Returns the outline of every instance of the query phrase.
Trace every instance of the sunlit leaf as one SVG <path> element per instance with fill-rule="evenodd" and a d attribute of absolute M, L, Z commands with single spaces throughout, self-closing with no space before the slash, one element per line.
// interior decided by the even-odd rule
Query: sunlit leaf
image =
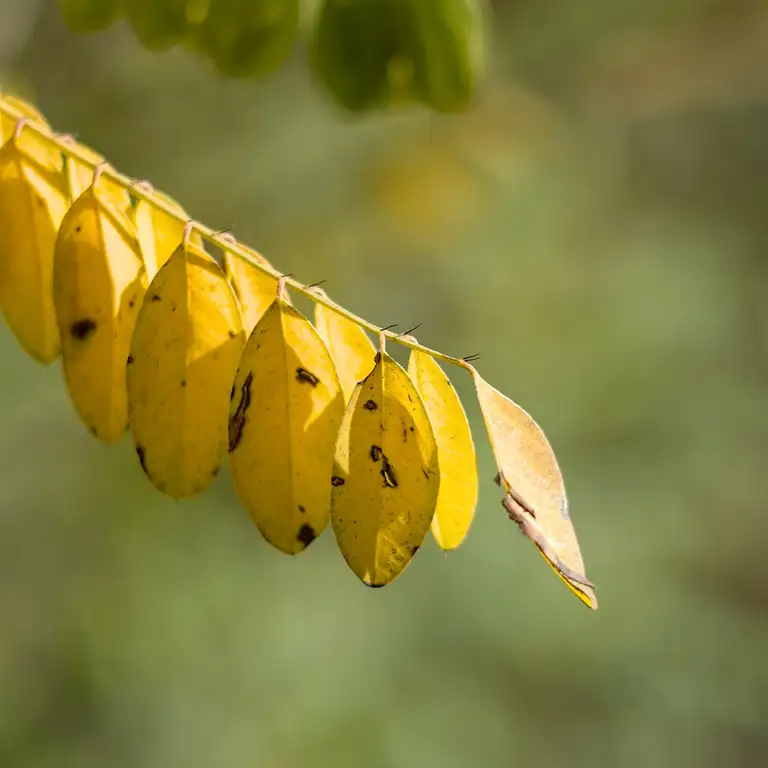
<path fill-rule="evenodd" d="M 440 485 L 435 514 L 432 521 L 431 530 L 438 544 L 445 550 L 456 549 L 465 538 L 473 521 L 478 492 L 478 479 L 474 445 L 466 415 L 459 399 L 448 378 L 435 360 L 426 354 L 413 350 L 409 359 L 408 373 L 418 389 L 429 417 L 436 440 L 440 475 Z"/>
<path fill-rule="evenodd" d="M 277 296 L 255 327 L 245 347 L 232 392 L 229 415 L 229 446 L 231 471 L 238 496 L 267 541 L 287 554 L 298 554 L 323 532 L 329 521 L 334 445 L 344 410 L 344 403 L 333 360 L 310 321 Z"/>
<path fill-rule="evenodd" d="M 542 555 L 571 590 L 589 607 L 596 608 L 597 602 L 594 590 L 586 579 L 583 561 L 569 512 L 562 475 L 552 449 L 539 425 L 520 407 L 482 379 L 473 367 L 469 366 L 473 376 L 479 402 L 504 489 L 512 493 L 516 504 L 522 508 L 522 513 L 534 519 L 536 528 L 544 537 L 538 548 Z M 578 575 L 584 580 L 575 580 L 568 572 Z"/>
<path fill-rule="evenodd" d="M 380 587 L 390 583 L 405 569 L 421 546 L 432 521 L 439 490 L 439 467 L 435 439 L 428 416 L 417 390 L 405 371 L 385 353 L 379 355 L 371 372 L 356 388 L 346 410 L 337 442 L 332 487 L 331 521 L 338 545 L 349 567 L 367 586 Z"/>

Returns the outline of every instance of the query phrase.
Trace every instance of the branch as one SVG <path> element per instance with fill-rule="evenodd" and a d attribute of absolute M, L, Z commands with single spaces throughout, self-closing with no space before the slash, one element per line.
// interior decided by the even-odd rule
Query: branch
<path fill-rule="evenodd" d="M 312 301 L 323 305 L 378 337 L 382 336 L 406 347 L 424 353 L 437 360 L 471 371 L 466 361 L 422 345 L 412 335 L 398 334 L 388 329 L 383 329 L 351 312 L 333 301 L 322 291 L 316 291 L 312 285 L 306 285 L 290 276 L 284 276 L 254 258 L 248 247 L 237 242 L 231 235 L 216 231 L 197 221 L 188 222 L 175 207 L 153 194 L 152 188 L 147 188 L 147 183 L 132 178 L 107 165 L 102 168 L 101 175 L 129 191 L 131 195 L 161 210 L 170 217 L 187 224 L 206 241 L 222 250 L 233 254 L 261 273 L 283 280 L 284 284 Z M 59 134 L 42 125 L 31 120 L 19 110 L 3 101 L 0 91 L 0 111 L 13 119 L 25 121 L 22 128 L 35 134 L 51 145 L 56 147 L 63 155 L 74 158 L 84 165 L 95 169 L 103 160 L 97 162 L 75 142 L 70 142 L 65 135 Z"/>

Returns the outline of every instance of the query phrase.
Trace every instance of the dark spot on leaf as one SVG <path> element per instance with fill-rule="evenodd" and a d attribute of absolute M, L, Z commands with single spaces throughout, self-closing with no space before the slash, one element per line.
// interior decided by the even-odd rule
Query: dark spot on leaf
<path fill-rule="evenodd" d="M 132 355 L 129 355 L 127 359 L 127 364 L 131 365 L 134 361 L 134 359 Z"/>
<path fill-rule="evenodd" d="M 161 301 L 161 298 L 159 294 L 155 293 L 153 293 L 150 297 L 150 301 L 153 302 L 157 302 Z"/>
<path fill-rule="evenodd" d="M 370 456 L 373 461 L 376 462 L 380 460 L 382 456 L 382 449 L 378 446 L 372 444 L 370 451 Z"/>
<path fill-rule="evenodd" d="M 422 472 L 426 479 L 427 477 L 428 481 L 430 477 L 430 473 L 424 468 L 422 468 Z"/>
<path fill-rule="evenodd" d="M 410 426 L 409 431 L 413 433 L 414 431 L 415 433 L 415 429 L 414 426 Z"/>
<path fill-rule="evenodd" d="M 298 509 L 300 513 L 305 513 L 306 511 L 304 506 L 302 505 L 298 505 Z"/>
<path fill-rule="evenodd" d="M 148 475 L 145 458 L 145 449 L 140 445 L 136 445 L 136 452 L 138 456 L 142 470 Z"/>
<path fill-rule="evenodd" d="M 77 225 L 75 228 L 75 231 L 79 233 L 82 229 L 82 227 L 81 225 Z"/>
<path fill-rule="evenodd" d="M 378 407 L 375 401 L 371 399 L 370 399 L 364 403 L 363 408 L 370 411 L 375 411 Z"/>
<path fill-rule="evenodd" d="M 245 416 L 251 402 L 251 393 L 250 393 L 253 376 L 252 372 L 249 372 L 241 388 L 240 400 L 236 409 L 229 421 L 229 452 L 234 451 L 240 441 L 245 422 Z"/>
<path fill-rule="evenodd" d="M 79 341 L 83 341 L 90 337 L 96 329 L 97 326 L 95 321 L 89 318 L 86 318 L 75 322 L 71 325 L 70 332 L 73 338 Z"/>
<path fill-rule="evenodd" d="M 411 548 L 411 556 L 415 556 L 415 555 L 418 551 L 420 547 L 419 545 L 413 545 Z"/>
<path fill-rule="evenodd" d="M 231 402 L 234 399 L 236 388 L 234 383 L 231 390 L 230 399 Z"/>
<path fill-rule="evenodd" d="M 342 478 L 338 476 L 332 476 L 331 481 L 332 486 L 337 487 L 341 486 L 345 484 L 345 480 Z"/>
<path fill-rule="evenodd" d="M 296 369 L 296 377 L 299 382 L 306 383 L 310 384 L 312 387 L 316 387 L 320 380 L 313 374 L 309 371 L 301 367 Z"/>
<path fill-rule="evenodd" d="M 408 394 L 409 403 L 410 402 L 412 402 L 412 398 L 410 394 Z"/>
<path fill-rule="evenodd" d="M 384 487 L 396 488 L 398 485 L 393 467 L 387 459 L 386 457 L 382 457 L 383 465 L 380 473 L 384 481 Z"/>
<path fill-rule="evenodd" d="M 299 530 L 297 537 L 298 541 L 304 544 L 305 547 L 309 546 L 316 538 L 316 534 L 313 528 L 307 524 L 303 524 Z"/>
<path fill-rule="evenodd" d="M 237 334 L 232 330 L 230 329 L 228 332 L 229 338 L 233 339 L 235 338 Z"/>
<path fill-rule="evenodd" d="M 180 383 L 180 385 L 183 389 L 184 388 L 187 386 L 187 382 L 186 379 L 182 379 Z"/>
<path fill-rule="evenodd" d="M 528 504 L 514 491 L 510 488 L 507 492 L 506 496 L 507 500 L 511 500 L 515 504 L 534 518 L 536 520 L 536 514 L 534 509 Z"/>
<path fill-rule="evenodd" d="M 212 477 L 216 477 L 220 471 L 221 469 L 221 465 L 218 465 L 212 469 L 211 474 Z"/>
<path fill-rule="evenodd" d="M 404 427 L 403 430 L 403 441 L 404 443 L 407 442 L 408 436 L 408 432 L 407 428 Z"/>
<path fill-rule="evenodd" d="M 134 308 L 135 304 L 135 302 L 132 298 L 129 302 L 129 308 Z"/>

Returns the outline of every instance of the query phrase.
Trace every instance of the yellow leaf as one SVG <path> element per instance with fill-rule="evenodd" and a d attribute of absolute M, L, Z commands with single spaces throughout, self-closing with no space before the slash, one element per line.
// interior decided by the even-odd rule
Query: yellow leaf
<path fill-rule="evenodd" d="M 229 425 L 230 468 L 238 496 L 266 540 L 286 554 L 296 554 L 304 550 L 328 525 L 334 445 L 345 406 L 334 364 L 326 348 L 309 321 L 280 297 L 274 299 L 254 329 L 246 345 L 232 392 Z"/>
<path fill-rule="evenodd" d="M 420 393 L 429 417 L 436 440 L 440 473 L 440 485 L 436 509 L 431 528 L 433 534 L 440 547 L 446 550 L 456 549 L 468 533 L 474 516 L 478 492 L 478 483 L 475 451 L 468 421 L 460 401 L 448 378 L 436 361 L 426 354 L 414 350 L 410 354 L 408 372 Z"/>
<path fill-rule="evenodd" d="M 139 313 L 131 344 L 127 368 L 129 418 L 137 453 L 147 476 L 160 491 L 177 498 L 198 494 L 207 488 L 218 472 L 227 453 L 228 398 L 244 343 L 242 321 L 236 299 L 221 269 L 207 253 L 191 242 L 178 247 L 152 280 Z"/>
<path fill-rule="evenodd" d="M 147 279 L 140 249 L 133 226 L 124 213 L 113 205 L 111 198 L 104 197 L 99 188 L 91 186 L 80 195 L 63 219 L 56 242 L 53 275 L 53 298 L 62 345 L 62 361 L 68 390 L 78 415 L 95 436 L 107 442 L 116 442 L 125 434 L 128 424 L 126 376 L 125 370 L 133 329 L 147 286 Z"/>
<path fill-rule="evenodd" d="M 367 586 L 381 587 L 395 579 L 406 567 L 421 545 L 430 526 L 438 496 L 439 472 L 436 443 L 426 410 L 416 389 L 405 371 L 386 353 L 378 355 L 373 370 L 355 389 L 345 412 L 337 443 L 332 485 L 331 520 L 339 547 L 349 567 Z"/>
<path fill-rule="evenodd" d="M 0 305 L 9 326 L 25 350 L 38 361 L 48 364 L 59 356 L 60 346 L 52 295 L 52 278 L 54 247 L 57 231 L 69 205 L 69 201 L 61 173 L 61 158 L 23 131 L 17 138 L 13 137 L 0 148 Z"/>
<path fill-rule="evenodd" d="M 31 162 L 53 174 L 61 174 L 64 166 L 64 159 L 59 149 L 45 137 L 37 134 L 33 128 L 19 126 L 19 121 L 9 117 L 6 113 L 0 113 L 0 123 L 5 120 L 5 129 L 0 128 L 0 134 L 5 130 L 4 138 L 5 142 L 15 142 L 17 149 Z M 3 98 L 4 103 L 9 103 L 22 113 L 26 123 L 42 126 L 50 130 L 49 124 L 35 108 L 14 97 L 7 96 Z M 59 182 L 65 189 L 63 177 Z"/>
<path fill-rule="evenodd" d="M 541 545 L 534 540 L 541 554 L 571 590 L 590 608 L 598 608 L 594 588 L 568 575 L 566 571 L 585 576 L 584 564 L 569 513 L 563 478 L 554 453 L 542 430 L 529 414 L 482 379 L 475 369 L 468 365 L 472 373 L 480 405 L 492 447 L 504 484 L 544 536 Z"/>
<path fill-rule="evenodd" d="M 74 201 L 87 189 L 91 186 L 94 178 L 95 167 L 104 162 L 103 156 L 84 144 L 77 144 L 78 149 L 87 156 L 92 165 L 87 164 L 81 160 L 72 156 L 66 157 L 66 168 L 70 197 Z M 103 175 L 99 175 L 97 183 L 102 194 L 110 198 L 113 204 L 123 213 L 130 213 L 132 203 L 129 191 L 124 187 Z"/>
<path fill-rule="evenodd" d="M 11 94 L 0 94 L 0 102 L 4 103 L 20 112 L 25 117 L 31 121 L 50 128 L 49 124 L 42 114 L 32 105 L 18 97 Z M 0 145 L 9 140 L 13 135 L 16 129 L 17 119 L 10 116 L 7 113 L 0 111 Z"/>
<path fill-rule="evenodd" d="M 225 269 L 239 300 L 244 320 L 244 327 L 250 332 L 273 302 L 277 293 L 278 278 L 259 271 L 237 256 L 225 251 L 224 255 Z M 255 251 L 251 250 L 250 255 L 258 262 L 267 266 L 271 266 L 267 260 Z M 285 291 L 284 302 L 290 305 L 290 300 Z"/>
<path fill-rule="evenodd" d="M 357 383 L 363 379 L 370 372 L 376 352 L 371 340 L 362 328 L 341 315 L 317 302 L 315 308 L 315 325 L 319 334 L 324 341 L 336 363 L 345 400 L 348 402 Z M 326 294 L 318 289 L 318 293 Z"/>
<path fill-rule="evenodd" d="M 165 202 L 178 212 L 180 220 L 150 202 L 138 199 L 132 210 L 132 218 L 137 230 L 138 237 L 143 253 L 149 279 L 151 280 L 174 252 L 178 244 L 182 239 L 185 226 L 188 219 L 187 213 L 177 202 L 167 195 L 157 190 L 151 190 L 152 197 Z M 203 246 L 202 237 L 195 231 L 190 238 L 190 243 L 202 249 Z"/>

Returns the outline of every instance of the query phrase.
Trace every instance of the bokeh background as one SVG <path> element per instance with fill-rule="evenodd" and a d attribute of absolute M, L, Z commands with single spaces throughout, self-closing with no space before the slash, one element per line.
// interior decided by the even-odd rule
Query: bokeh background
<path fill-rule="evenodd" d="M 768 453 L 768 6 L 758 0 L 497 0 L 492 24 L 493 54 L 489 77 L 472 112 L 450 119 L 419 111 L 352 119 L 335 108 L 312 80 L 303 49 L 267 81 L 224 81 L 180 49 L 156 56 L 143 50 L 124 26 L 87 38 L 66 31 L 53 1 L 0 0 L 0 78 L 4 89 L 29 97 L 59 130 L 73 132 L 123 170 L 177 197 L 192 215 L 257 247 L 280 269 L 311 283 L 324 279 L 331 296 L 378 324 L 421 325 L 419 340 L 455 355 L 481 354 L 480 373 L 539 419 L 558 453 L 589 575 L 597 583 L 601 609 L 594 615 L 573 598 L 504 515 L 492 478 L 495 471 L 467 376 L 450 372 L 468 407 L 478 448 L 481 496 L 474 527 L 461 550 L 446 556 L 429 540 L 405 574 L 386 590 L 366 590 L 345 566 L 329 531 L 297 559 L 270 550 L 236 502 L 227 473 L 199 500 L 175 504 L 155 492 L 141 472 L 129 439 L 111 449 L 94 441 L 73 415 L 58 363 L 45 369 L 26 357 L 3 325 L 0 332 L 0 762 L 3 768 L 159 766 L 291 768 L 521 766 L 768 766 L 768 519 L 765 501 Z"/>

